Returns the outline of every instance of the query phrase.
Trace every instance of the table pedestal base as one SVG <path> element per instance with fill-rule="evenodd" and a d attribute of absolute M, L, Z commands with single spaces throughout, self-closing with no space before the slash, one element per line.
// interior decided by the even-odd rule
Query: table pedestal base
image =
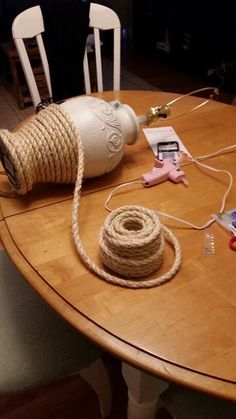
<path fill-rule="evenodd" d="M 127 419 L 155 419 L 160 394 L 168 387 L 167 383 L 163 381 L 137 369 L 125 363 L 122 363 L 122 373 L 126 383 L 128 387 L 128 404 Z"/>

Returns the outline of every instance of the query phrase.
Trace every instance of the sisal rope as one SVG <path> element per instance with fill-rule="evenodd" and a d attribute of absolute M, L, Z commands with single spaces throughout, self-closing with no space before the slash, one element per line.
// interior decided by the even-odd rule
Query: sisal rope
<path fill-rule="evenodd" d="M 1 148 L 13 167 L 15 181 L 12 184 L 13 189 L 19 194 L 24 194 L 31 190 L 34 184 L 39 183 L 74 183 L 76 179 L 78 155 L 77 152 L 78 133 L 72 122 L 70 117 L 56 104 L 52 104 L 40 112 L 18 131 L 12 133 L 5 129 L 0 130 L 0 144 Z"/>
<path fill-rule="evenodd" d="M 163 284 L 173 278 L 179 269 L 181 264 L 181 252 L 179 242 L 172 232 L 166 227 L 161 224 L 157 212 L 138 206 L 127 206 L 121 207 L 111 213 L 107 218 L 100 232 L 100 253 L 104 264 L 119 274 L 127 277 L 124 278 L 111 274 L 105 271 L 92 261 L 86 252 L 80 238 L 79 225 L 78 221 L 79 213 L 79 206 L 84 166 L 84 154 L 82 145 L 80 139 L 78 142 L 78 153 L 79 157 L 77 177 L 75 185 L 72 210 L 72 231 L 76 247 L 81 259 L 89 269 L 108 282 L 117 285 L 130 288 L 149 288 Z M 168 272 L 156 278 L 139 280 L 143 276 L 156 271 L 162 265 L 164 254 L 164 244 L 163 233 L 169 242 L 173 245 L 175 252 L 175 258 L 172 266 Z M 130 276 L 139 278 L 135 280 L 125 279 Z M 149 252 L 153 253 L 148 256 Z"/>
<path fill-rule="evenodd" d="M 15 181 L 12 185 L 18 194 L 24 194 L 32 189 L 33 185 L 40 182 L 49 183 L 75 183 L 72 211 L 72 231 L 76 247 L 81 259 L 88 268 L 109 283 L 131 288 L 148 288 L 163 284 L 173 278 L 181 264 L 181 253 L 178 241 L 171 231 L 160 223 L 157 212 L 140 206 L 126 206 L 118 208 L 109 215 L 101 229 L 99 242 L 101 258 L 105 265 L 120 276 L 113 275 L 96 265 L 88 256 L 81 241 L 78 222 L 79 214 L 79 206 L 84 167 L 84 152 L 81 140 L 78 132 L 70 118 L 58 105 L 52 104 L 36 115 L 29 123 L 16 133 L 11 133 L 6 130 L 0 130 L 1 147 L 14 168 Z M 173 245 L 175 252 L 175 258 L 172 266 L 168 272 L 156 278 L 150 279 L 142 278 L 161 268 L 164 257 L 164 236 Z"/>

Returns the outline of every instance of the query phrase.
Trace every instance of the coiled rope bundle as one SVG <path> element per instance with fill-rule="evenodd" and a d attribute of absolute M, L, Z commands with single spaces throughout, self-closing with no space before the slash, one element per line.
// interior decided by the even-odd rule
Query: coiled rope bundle
<path fill-rule="evenodd" d="M 78 218 L 79 214 L 79 204 L 84 168 L 84 153 L 79 134 L 69 116 L 57 105 L 53 104 L 49 106 L 32 119 L 28 124 L 15 134 L 5 130 L 0 130 L 0 144 L 2 152 L 6 156 L 13 168 L 13 177 L 9 180 L 18 194 L 24 194 L 32 189 L 33 184 L 40 182 L 63 183 L 75 183 L 72 213 L 72 231 L 77 250 L 81 259 L 89 269 L 108 282 L 130 288 L 147 288 L 162 284 L 170 280 L 179 269 L 181 262 L 181 253 L 178 241 L 171 231 L 166 227 L 162 225 L 156 212 L 139 206 L 129 206 L 121 207 L 111 213 L 107 218 L 101 230 L 99 239 L 101 258 L 105 265 L 125 278 L 110 274 L 95 264 L 86 253 L 80 238 Z M 159 269 L 162 264 L 164 256 L 164 236 L 171 242 L 175 251 L 174 263 L 168 272 L 157 278 L 151 279 L 142 278 Z M 132 281 L 128 278 L 137 278 Z"/>
<path fill-rule="evenodd" d="M 31 190 L 34 184 L 39 183 L 75 183 L 77 174 L 78 154 L 78 141 L 79 135 L 70 118 L 58 105 L 52 104 L 36 115 L 24 126 L 15 133 L 4 129 L 0 130 L 0 148 L 3 154 L 12 168 L 9 179 L 14 190 L 19 194 L 24 194 Z"/>
<path fill-rule="evenodd" d="M 100 233 L 100 251 L 102 259 L 105 265 L 109 267 L 114 271 L 120 274 L 130 277 L 140 277 L 145 276 L 160 268 L 163 261 L 164 251 L 164 240 L 161 229 L 161 225 L 156 213 L 145 208 L 134 206 L 128 206 L 119 208 L 108 216 Z"/>

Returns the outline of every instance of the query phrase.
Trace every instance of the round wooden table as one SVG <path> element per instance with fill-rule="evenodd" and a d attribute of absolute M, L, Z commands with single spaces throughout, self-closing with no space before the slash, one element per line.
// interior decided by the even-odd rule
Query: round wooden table
<path fill-rule="evenodd" d="M 236 371 L 235 367 L 236 351 L 236 311 L 235 252 L 230 249 L 228 244 L 230 236 L 216 223 L 211 226 L 211 232 L 214 236 L 215 254 L 207 255 L 205 251 L 206 232 L 191 229 L 179 223 L 163 217 L 162 222 L 169 227 L 179 240 L 182 252 L 182 266 L 176 276 L 169 282 L 159 287 L 134 290 L 110 284 L 92 274 L 81 262 L 76 252 L 71 233 L 71 213 L 73 186 L 46 185 L 35 187 L 31 193 L 11 199 L 1 198 L 2 219 L 1 224 L 1 238 L 6 250 L 20 271 L 47 303 L 76 328 L 90 339 L 123 361 L 123 373 L 129 387 L 130 404 L 128 418 L 153 418 L 158 394 L 164 387 L 163 382 L 172 382 L 227 399 L 236 400 Z M 110 205 L 114 208 L 129 204 L 140 205 L 166 212 L 199 225 L 204 224 L 212 214 L 218 211 L 229 180 L 226 174 L 207 171 L 191 164 L 183 167 L 189 183 L 188 187 L 168 181 L 151 188 L 144 188 L 140 185 L 125 189 L 114 197 Z M 81 199 L 79 219 L 82 241 L 89 255 L 99 264 L 97 236 L 107 214 L 103 204 L 115 185 L 139 178 L 143 173 L 151 170 L 154 163 L 154 156 L 141 128 L 137 144 L 127 147 L 124 158 L 118 167 L 108 175 L 85 182 Z M 193 157 L 211 153 L 236 142 L 236 108 L 213 101 L 199 109 L 172 120 L 159 121 L 156 126 L 172 126 Z M 149 107 L 165 103 L 178 96 L 170 93 L 137 91 L 109 92 L 93 95 L 108 100 L 118 99 L 131 106 L 138 115 L 144 114 Z M 206 160 L 207 163 L 219 169 L 225 169 L 236 177 L 236 155 L 235 151 Z M 171 116 L 179 115 L 202 102 L 201 98 L 187 97 L 173 106 Z M 173 262 L 173 253 L 167 245 L 164 265 L 156 276 L 167 270 Z M 226 209 L 233 209 L 236 201 L 236 191 L 234 185 L 226 201 Z M 149 402 L 149 416 L 143 416 L 141 405 Z M 149 392 L 141 385 L 137 390 L 137 382 L 148 382 Z M 134 414 L 134 400 L 140 409 Z M 1 186 L 6 186 L 6 182 L 1 176 Z"/>

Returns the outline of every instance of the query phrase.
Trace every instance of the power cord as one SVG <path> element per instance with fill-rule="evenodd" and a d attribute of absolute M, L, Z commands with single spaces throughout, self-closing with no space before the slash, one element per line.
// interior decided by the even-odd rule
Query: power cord
<path fill-rule="evenodd" d="M 236 148 L 236 144 L 223 148 L 215 152 L 205 155 L 194 158 L 189 162 L 184 164 L 189 164 L 194 163 L 199 166 L 217 173 L 222 173 L 226 174 L 229 178 L 229 184 L 226 191 L 223 196 L 221 205 L 219 211 L 220 212 L 224 211 L 227 197 L 232 187 L 233 182 L 233 178 L 232 174 L 228 171 L 224 169 L 218 169 L 206 164 L 200 162 L 203 160 L 231 152 Z M 204 230 L 216 221 L 213 217 L 200 227 L 188 221 L 170 214 L 158 210 L 154 210 L 157 214 L 173 220 L 184 224 L 191 228 L 199 230 Z M 142 184 L 144 187 L 144 182 L 141 178 L 136 180 L 124 183 L 120 185 L 113 189 L 106 200 L 104 205 L 107 210 L 111 212 L 111 210 L 108 205 L 115 193 L 119 190 L 125 187 L 131 186 L 135 184 Z"/>

